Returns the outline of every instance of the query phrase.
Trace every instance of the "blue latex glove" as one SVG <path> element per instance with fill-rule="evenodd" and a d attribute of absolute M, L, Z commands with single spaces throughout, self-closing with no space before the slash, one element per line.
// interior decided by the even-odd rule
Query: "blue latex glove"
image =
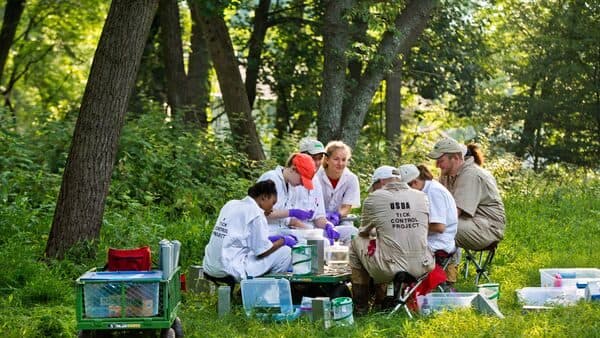
<path fill-rule="evenodd" d="M 297 244 L 297 239 L 295 236 L 291 235 L 284 235 L 286 236 L 278 235 L 273 235 L 268 237 L 269 240 L 274 243 L 275 242 L 281 239 L 285 240 L 284 241 L 284 245 L 286 245 L 290 247 L 292 247 Z"/>
<path fill-rule="evenodd" d="M 289 217 L 293 217 L 303 221 L 309 219 L 313 217 L 314 211 L 312 210 L 307 211 L 300 209 L 290 209 L 289 212 Z"/>
<path fill-rule="evenodd" d="M 333 224 L 335 226 L 339 225 L 341 216 L 339 212 L 335 211 L 331 212 L 327 212 L 326 215 L 327 220 Z"/>
<path fill-rule="evenodd" d="M 329 240 L 330 244 L 333 245 L 335 240 L 338 239 L 339 239 L 340 235 L 334 228 L 333 224 L 329 222 L 327 222 L 325 227 L 324 230 L 325 235 Z"/>

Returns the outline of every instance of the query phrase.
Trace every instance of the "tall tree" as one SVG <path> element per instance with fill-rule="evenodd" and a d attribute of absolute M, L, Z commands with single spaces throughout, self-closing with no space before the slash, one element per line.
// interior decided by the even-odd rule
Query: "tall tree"
<path fill-rule="evenodd" d="M 187 74 L 185 68 L 179 5 L 177 0 L 160 0 L 159 4 L 160 32 L 162 50 L 166 76 L 167 100 L 173 115 L 182 115 L 182 119 L 185 125 L 194 129 L 200 128 L 204 129 L 207 125 L 206 109 L 208 101 L 208 81 L 209 55 L 199 23 L 200 18 L 195 4 L 191 1 L 190 6 L 192 25 L 191 50 L 189 58 Z"/>
<path fill-rule="evenodd" d="M 385 124 L 386 142 L 392 153 L 399 157 L 401 156 L 402 152 L 400 140 L 401 126 L 401 114 L 402 110 L 401 103 L 401 76 L 402 64 L 399 59 L 395 64 L 392 70 L 386 77 L 385 111 Z"/>
<path fill-rule="evenodd" d="M 394 17 L 390 25 L 383 34 L 376 47 L 375 54 L 365 66 L 357 83 L 350 92 L 345 92 L 347 77 L 348 60 L 346 53 L 350 46 L 349 19 L 351 10 L 356 3 L 352 0 L 327 0 L 325 4 L 325 8 L 323 24 L 324 57 L 323 86 L 321 93 L 321 101 L 318 128 L 319 139 L 325 142 L 334 139 L 341 139 L 353 147 L 356 143 L 364 120 L 374 94 L 384 77 L 400 54 L 408 52 L 423 31 L 433 10 L 439 2 L 434 0 L 412 0 L 407 2 L 403 10 Z"/>
<path fill-rule="evenodd" d="M 265 156 L 252 115 L 247 93 L 241 76 L 231 40 L 223 15 L 222 8 L 204 8 L 202 17 L 200 22 L 202 29 L 205 34 L 211 57 L 217 75 L 225 109 L 234 141 L 238 149 L 248 155 L 251 160 L 264 160 Z"/>
<path fill-rule="evenodd" d="M 6 6 L 4 10 L 4 18 L 2 23 L 2 27 L 0 31 L 0 80 L 1 80 L 9 52 L 14 40 L 18 25 L 25 7 L 25 0 L 7 0 Z"/>
<path fill-rule="evenodd" d="M 138 69 L 148 33 L 158 5 L 158 0 L 122 0 L 112 2 L 94 58 L 73 136 L 71 147 L 64 172 L 53 221 L 45 252 L 48 257 L 62 258 L 68 249 L 81 240 L 94 240 L 99 237 L 104 209 L 126 110 Z"/>

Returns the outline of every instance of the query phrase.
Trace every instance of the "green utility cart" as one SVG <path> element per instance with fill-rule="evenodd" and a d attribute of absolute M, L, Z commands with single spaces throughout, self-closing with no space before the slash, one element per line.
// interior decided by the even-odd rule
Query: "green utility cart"
<path fill-rule="evenodd" d="M 76 280 L 76 319 L 80 337 L 97 337 L 128 336 L 178 338 L 183 337 L 183 329 L 177 313 L 181 303 L 180 268 L 176 268 L 170 276 L 164 276 L 161 270 L 143 271 L 104 271 L 95 268 L 88 271 Z"/>

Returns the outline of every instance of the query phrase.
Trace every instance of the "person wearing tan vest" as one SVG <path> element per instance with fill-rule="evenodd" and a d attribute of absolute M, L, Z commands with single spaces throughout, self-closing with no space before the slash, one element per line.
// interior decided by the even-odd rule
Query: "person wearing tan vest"
<path fill-rule="evenodd" d="M 441 171 L 440 182 L 451 192 L 455 200 L 459 217 L 456 238 L 457 246 L 471 250 L 481 250 L 493 243 L 503 239 L 506 221 L 504 206 L 498 190 L 495 178 L 486 170 L 481 168 L 482 158 L 475 148 L 462 145 L 452 138 L 444 138 L 436 143 L 432 151 L 427 156 L 435 160 L 437 166 Z"/>
<path fill-rule="evenodd" d="M 418 277 L 432 270 L 434 266 L 434 258 L 427 244 L 429 208 L 426 193 L 409 188 L 406 183 L 401 183 L 398 169 L 393 167 L 385 166 L 377 169 L 373 176 L 372 188 L 383 187 L 370 193 L 364 202 L 362 211 L 361 224 L 358 235 L 352 240 L 349 251 L 349 264 L 352 270 L 351 280 L 352 284 L 353 299 L 357 314 L 365 314 L 369 308 L 369 284 L 371 277 L 376 285 L 386 284 L 392 282 L 395 275 L 401 271 L 407 272 L 413 276 Z"/>

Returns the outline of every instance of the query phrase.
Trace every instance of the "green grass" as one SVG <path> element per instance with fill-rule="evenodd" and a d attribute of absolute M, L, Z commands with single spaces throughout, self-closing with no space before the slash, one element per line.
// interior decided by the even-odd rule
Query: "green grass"
<path fill-rule="evenodd" d="M 353 327 L 336 327 L 325 331 L 320 325 L 303 319 L 289 323 L 265 323 L 245 317 L 239 306 L 234 308 L 232 314 L 222 319 L 216 317 L 216 295 L 186 294 L 180 315 L 187 337 L 441 337 L 600 337 L 600 303 L 580 303 L 575 306 L 542 312 L 523 313 L 514 290 L 527 286 L 536 286 L 540 283 L 538 269 L 546 267 L 600 267 L 600 180 L 594 179 L 585 181 L 573 179 L 545 179 L 540 176 L 525 176 L 511 181 L 511 189 L 504 194 L 508 222 L 505 239 L 499 245 L 492 272 L 492 278 L 501 285 L 500 309 L 505 316 L 504 320 L 479 314 L 469 310 L 438 313 L 429 317 L 410 320 L 403 313 L 394 316 L 374 315 L 357 318 Z M 160 238 L 180 239 L 183 243 L 182 263 L 184 267 L 200 262 L 203 248 L 208 239 L 214 215 L 182 215 L 174 219 L 162 208 L 132 208 L 107 212 L 96 257 L 87 258 L 75 249 L 65 261 L 46 264 L 39 259 L 42 255 L 52 215 L 52 208 L 30 210 L 28 203 L 0 204 L 0 231 L 4 234 L 0 241 L 0 330 L 2 337 L 71 337 L 75 335 L 75 318 L 73 280 L 90 266 L 103 265 L 106 248 L 150 244 L 155 252 Z M 458 282 L 459 291 L 475 291 L 471 275 L 468 280 Z"/>

